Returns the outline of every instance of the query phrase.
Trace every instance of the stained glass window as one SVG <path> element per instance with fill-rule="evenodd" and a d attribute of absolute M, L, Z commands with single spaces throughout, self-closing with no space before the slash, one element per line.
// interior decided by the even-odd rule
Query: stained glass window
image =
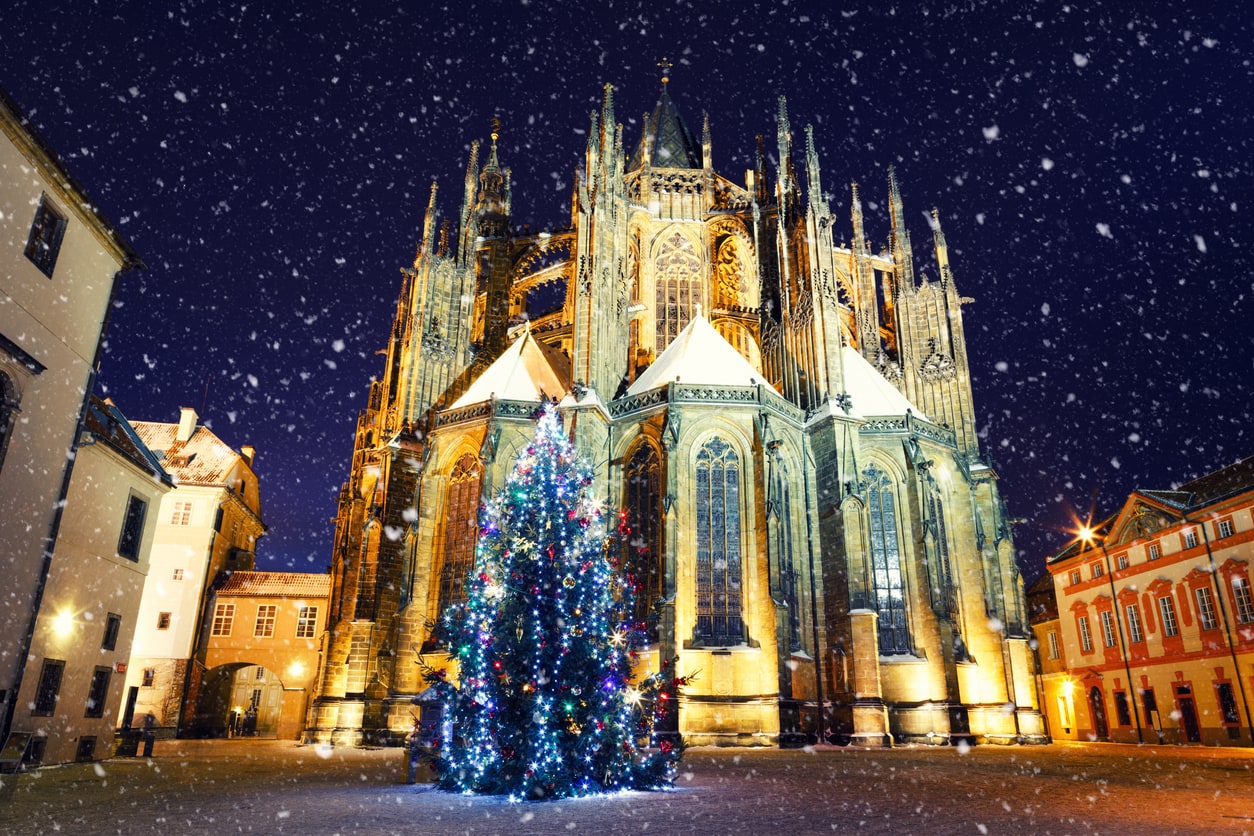
<path fill-rule="evenodd" d="M 477 512 L 480 499 L 481 469 L 478 459 L 470 454 L 465 454 L 457 461 L 449 478 L 444 523 L 443 565 L 441 571 L 439 605 L 438 613 L 443 613 L 450 604 L 465 600 L 465 582 L 473 565 L 477 532 Z"/>
<path fill-rule="evenodd" d="M 691 241 L 679 232 L 674 232 L 663 242 L 655 263 L 656 310 L 656 339 L 655 352 L 659 353 L 669 345 L 688 322 L 701 298 L 700 292 L 701 262 Z"/>
<path fill-rule="evenodd" d="M 874 603 L 879 616 L 879 642 L 881 652 L 887 654 L 911 653 L 910 637 L 906 621 L 903 579 L 894 498 L 891 482 L 887 475 L 873 465 L 864 472 L 870 524 L 870 550 Z"/>
<path fill-rule="evenodd" d="M 781 593 L 788 606 L 790 647 L 795 650 L 801 648 L 800 600 L 798 594 L 798 574 L 796 568 L 794 541 L 791 528 L 791 511 L 790 488 L 787 469 L 783 459 L 776 459 L 772 500 L 778 519 L 776 530 L 776 560 L 778 561 Z"/>
<path fill-rule="evenodd" d="M 661 503 L 661 465 L 659 455 L 653 446 L 644 442 L 629 457 L 625 470 L 624 501 L 630 533 L 623 545 L 624 568 L 636 584 L 634 620 L 642 625 L 650 642 L 658 641 L 657 613 L 654 608 L 662 594 L 663 574 L 661 539 L 662 514 Z"/>
<path fill-rule="evenodd" d="M 714 437 L 698 451 L 696 473 L 696 547 L 697 636 L 709 643 L 727 645 L 742 643 L 744 637 L 741 615 L 741 572 L 739 459 L 734 450 L 720 438 Z"/>

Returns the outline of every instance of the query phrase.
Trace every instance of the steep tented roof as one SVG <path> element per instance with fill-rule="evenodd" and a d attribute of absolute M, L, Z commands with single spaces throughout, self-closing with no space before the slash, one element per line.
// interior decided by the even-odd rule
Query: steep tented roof
<path fill-rule="evenodd" d="M 279 597 L 298 599 L 305 598 L 325 598 L 330 596 L 332 576 L 324 574 L 245 571 L 232 572 L 229 578 L 217 591 L 218 597 L 231 596 Z"/>
<path fill-rule="evenodd" d="M 703 167 L 701 145 L 685 124 L 667 90 L 665 85 L 648 124 L 644 126 L 640 142 L 634 152 L 627 170 L 632 171 L 641 167 L 644 162 L 644 149 L 647 138 L 650 147 L 649 166 L 654 167 L 698 169 Z"/>
<path fill-rule="evenodd" d="M 862 416 L 902 415 L 909 411 L 921 417 L 927 417 L 852 347 L 845 346 L 841 348 L 846 392 L 851 396 L 853 413 Z"/>
<path fill-rule="evenodd" d="M 647 391 L 677 380 L 686 383 L 747 386 L 762 384 L 773 392 L 778 393 L 752 365 L 729 343 L 717 331 L 699 311 L 674 340 L 637 380 L 627 390 L 628 396 Z"/>
<path fill-rule="evenodd" d="M 559 398 L 570 388 L 570 366 L 566 358 L 556 350 L 536 340 L 529 329 L 493 362 L 449 408 L 454 409 L 485 401 L 494 396 L 498 399 L 526 401 L 539 401 L 542 397 Z"/>

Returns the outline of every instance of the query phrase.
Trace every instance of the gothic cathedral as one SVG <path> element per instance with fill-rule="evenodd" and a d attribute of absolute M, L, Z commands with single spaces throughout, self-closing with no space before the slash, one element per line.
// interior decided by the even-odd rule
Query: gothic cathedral
<path fill-rule="evenodd" d="M 558 400 L 568 433 L 596 471 L 596 488 L 631 527 L 621 558 L 639 583 L 638 618 L 647 637 L 641 668 L 677 657 L 679 672 L 697 674 L 680 700 L 677 731 L 691 744 L 794 745 L 821 735 L 870 747 L 902 742 L 1043 742 L 1022 589 L 1007 516 L 994 474 L 978 447 L 962 311 L 937 213 L 932 211 L 933 265 L 917 271 L 896 176 L 888 173 L 889 243 L 876 254 L 867 238 L 857 184 L 851 185 L 844 235 L 824 193 L 811 128 L 797 148 L 784 100 L 779 100 L 773 171 L 761 136 L 755 166 L 739 185 L 714 171 L 708 118 L 698 139 L 681 116 L 664 79 L 660 98 L 629 153 L 608 84 L 576 177 L 569 227 L 537 234 L 511 226 L 511 178 L 498 159 L 496 127 L 484 159 L 472 144 L 459 216 L 438 223 L 434 184 L 414 265 L 405 270 L 382 375 L 358 421 L 350 475 L 340 494 L 333 552 L 331 613 L 306 741 L 394 741 L 412 728 L 424 682 L 422 665 L 447 663 L 431 626 L 461 594 L 475 555 L 477 508 L 501 486 L 518 450 L 531 439 L 539 401 Z"/>

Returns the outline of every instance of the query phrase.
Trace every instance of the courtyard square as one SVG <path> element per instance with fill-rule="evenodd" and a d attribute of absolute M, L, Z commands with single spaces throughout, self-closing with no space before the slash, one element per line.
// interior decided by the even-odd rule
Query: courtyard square
<path fill-rule="evenodd" d="M 0 830 L 7 834 L 206 833 L 398 834 L 685 833 L 1018 833 L 1254 833 L 1254 753 L 1242 749 L 1100 744 L 1054 744 L 1043 746 L 916 747 L 870 750 L 824 747 L 806 750 L 695 748 L 686 753 L 673 791 L 632 793 L 547 803 L 511 803 L 501 798 L 454 795 L 403 782 L 403 751 L 396 749 L 321 748 L 284 741 L 170 741 L 158 741 L 154 757 L 71 765 L 0 777 Z"/>

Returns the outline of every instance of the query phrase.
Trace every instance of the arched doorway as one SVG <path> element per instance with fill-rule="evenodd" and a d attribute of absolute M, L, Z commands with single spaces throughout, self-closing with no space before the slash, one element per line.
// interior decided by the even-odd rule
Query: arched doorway
<path fill-rule="evenodd" d="M 277 736 L 283 705 L 283 683 L 273 672 L 263 666 L 240 662 L 221 665 L 205 672 L 197 698 L 192 736 L 223 738 L 229 737 L 272 738 Z"/>
<path fill-rule="evenodd" d="M 1176 698 L 1180 720 L 1181 737 L 1183 742 L 1198 743 L 1202 742 L 1202 738 L 1191 687 L 1186 685 L 1177 685 L 1176 690 Z"/>
<path fill-rule="evenodd" d="M 1094 734 L 1097 739 L 1105 739 L 1109 738 L 1109 732 L 1102 693 L 1096 685 L 1090 689 L 1089 696 L 1090 708 L 1093 724 Z"/>

